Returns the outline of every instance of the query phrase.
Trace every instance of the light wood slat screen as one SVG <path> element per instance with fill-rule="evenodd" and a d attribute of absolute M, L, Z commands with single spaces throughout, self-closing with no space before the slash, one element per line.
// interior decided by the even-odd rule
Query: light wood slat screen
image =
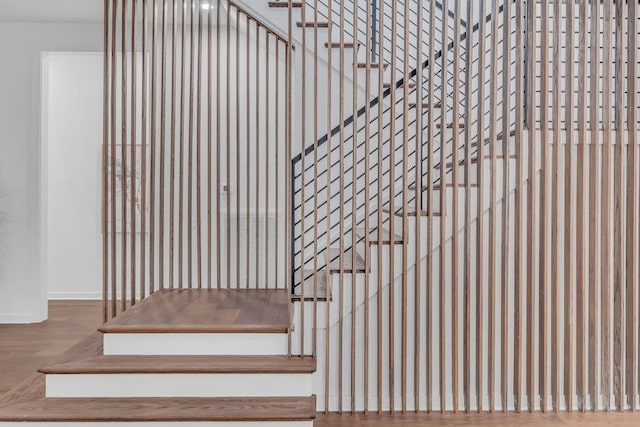
<path fill-rule="evenodd" d="M 295 29 L 296 14 L 289 9 L 289 33 L 307 54 L 295 58 L 303 64 L 295 70 L 292 119 L 292 132 L 306 147 L 292 156 L 293 284 L 305 302 L 295 302 L 292 354 L 319 358 L 318 405 L 324 411 L 588 411 L 636 409 L 638 398 L 638 323 L 640 170 L 638 166 L 638 15 L 636 2 L 550 1 L 501 1 L 464 2 L 460 0 L 389 2 L 309 0 L 301 4 L 300 17 L 307 31 Z M 318 103 L 318 85 L 328 92 Z"/>
<path fill-rule="evenodd" d="M 157 290 L 191 288 L 288 288 L 288 258 L 287 196 L 289 144 L 286 119 L 287 101 L 287 71 L 291 50 L 285 32 L 276 32 L 239 4 L 218 0 L 105 0 L 103 207 L 104 320 L 109 319 Z"/>
<path fill-rule="evenodd" d="M 637 409 L 639 394 L 640 171 L 638 142 L 638 2 L 533 0 L 429 1 L 306 0 L 297 8 L 291 0 L 273 28 L 234 2 L 194 0 L 105 0 L 105 44 L 103 196 L 105 321 L 158 289 L 210 287 L 286 288 L 292 292 L 291 355 L 319 359 L 315 391 L 320 411 L 623 411 Z"/>

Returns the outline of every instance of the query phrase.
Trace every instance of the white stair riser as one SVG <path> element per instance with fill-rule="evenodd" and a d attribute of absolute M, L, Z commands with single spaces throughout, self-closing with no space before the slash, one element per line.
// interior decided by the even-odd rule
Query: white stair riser
<path fill-rule="evenodd" d="M 221 334 L 199 333 L 184 334 L 176 333 L 144 334 L 135 333 L 127 334 L 108 333 L 103 335 L 105 355 L 266 355 L 286 355 L 288 351 L 288 341 L 286 333 L 233 333 Z"/>
<path fill-rule="evenodd" d="M 274 374 L 80 374 L 46 375 L 46 397 L 80 398 L 107 397 L 246 397 L 310 396 L 312 392 L 312 374 L 279 374 Z"/>
<path fill-rule="evenodd" d="M 261 427 L 265 426 L 290 427 L 313 427 L 313 421 L 308 420 L 306 421 L 222 421 L 218 422 L 214 421 L 200 422 L 97 422 L 0 422 L 0 426 L 5 427 L 63 427 L 67 426 L 90 427 L 119 427 L 123 426 L 130 427 Z"/>

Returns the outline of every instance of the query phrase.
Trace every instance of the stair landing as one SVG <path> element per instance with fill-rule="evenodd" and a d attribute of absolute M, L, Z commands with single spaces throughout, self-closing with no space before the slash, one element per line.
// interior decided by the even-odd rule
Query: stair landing
<path fill-rule="evenodd" d="M 128 333 L 284 333 L 288 332 L 290 295 L 285 289 L 201 289 L 175 290 L 158 291 L 139 304 L 131 308 L 102 326 L 99 331 L 106 334 L 113 333 L 123 334 Z"/>

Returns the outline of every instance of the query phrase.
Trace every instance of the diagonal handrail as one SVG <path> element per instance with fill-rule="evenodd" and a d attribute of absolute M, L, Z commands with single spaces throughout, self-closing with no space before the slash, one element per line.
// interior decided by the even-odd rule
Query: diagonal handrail
<path fill-rule="evenodd" d="M 383 99 L 390 95 L 391 91 L 392 90 L 400 88 L 404 83 L 405 79 L 401 78 L 395 85 L 395 86 L 384 91 L 382 98 Z M 294 258 L 299 254 L 302 258 L 300 267 L 294 267 L 294 273 L 304 265 L 304 248 L 301 248 L 299 252 L 291 254 Z M 370 101 L 371 108 L 375 106 L 380 102 L 380 97 L 376 97 Z M 471 30 L 473 34 L 478 31 L 482 21 L 480 21 L 474 25 Z M 346 126 L 352 124 L 354 121 L 354 115 L 345 120 L 344 125 Z M 293 158 L 292 160 L 294 167 L 292 170 L 292 181 L 295 181 L 296 177 L 295 167 L 296 163 Z M 356 118 L 362 116 L 366 110 L 366 107 L 362 107 L 355 116 Z M 315 146 L 310 146 L 305 151 L 305 155 L 308 154 L 313 153 Z M 460 43 L 464 42 L 467 38 L 467 32 L 460 35 Z M 331 136 L 335 136 L 340 129 L 340 125 L 332 130 Z M 320 139 L 318 146 L 325 142 L 329 139 L 327 134 L 324 137 Z M 490 22 L 493 18 L 491 14 L 490 14 L 485 17 L 485 22 Z M 413 78 L 417 73 L 417 68 L 410 73 L 409 78 Z M 442 50 L 436 54 L 435 59 L 442 59 Z M 504 10 L 504 4 L 499 7 L 497 12 L 501 14 Z M 449 49 L 453 49 L 455 40 L 449 43 Z M 293 212 L 292 218 L 295 218 L 295 202 L 292 206 Z M 429 66 L 428 61 L 424 61 L 422 65 L 424 67 Z M 303 224 L 301 232 L 304 233 L 306 232 L 304 225 Z M 300 159 L 303 156 L 301 152 L 296 158 Z M 351 228 L 357 227 L 359 224 L 352 224 Z M 295 230 L 296 223 L 291 225 Z M 373 121 L 380 119 L 376 117 Z M 329 194 L 327 198 L 332 198 Z M 295 197 L 295 191 L 292 197 Z M 331 151 L 335 148 L 331 147 Z M 306 203 L 303 199 L 302 203 Z M 295 261 L 292 265 L 296 265 Z M 296 234 L 293 232 L 292 236 Z M 514 2 L 517 0 L 511 0 Z M 364 124 L 366 127 L 368 124 Z M 303 174 L 305 171 L 301 171 Z M 393 196 L 397 198 L 397 195 Z M 389 220 L 387 219 L 385 223 Z M 382 226 L 383 224 L 378 225 Z"/>
<path fill-rule="evenodd" d="M 343 121 L 342 125 L 338 125 L 331 130 L 330 134 L 326 134 L 317 141 L 317 144 L 312 144 L 304 149 L 304 155 L 306 156 L 311 154 L 315 151 L 316 147 L 320 147 L 328 141 L 330 137 L 336 136 L 340 132 L 341 126 L 346 127 L 354 122 L 354 114 Z M 391 90 L 396 90 L 403 86 L 405 82 L 404 76 L 396 82 L 392 87 L 385 89 L 382 93 L 382 100 L 391 95 Z M 380 101 L 380 94 L 369 101 L 369 108 L 374 108 Z M 363 106 L 357 111 L 356 118 L 362 117 L 367 112 L 367 106 Z M 302 160 L 303 153 L 301 152 L 292 159 L 292 165 L 294 166 Z M 418 66 L 410 71 L 408 81 L 417 75 Z M 434 55 L 434 61 L 442 58 L 443 51 L 442 49 Z M 457 43 L 461 43 L 466 40 L 468 31 L 461 34 L 460 39 Z M 474 33 L 479 29 L 480 23 L 478 22 L 472 26 L 471 32 Z M 456 41 L 452 41 L 447 45 L 447 51 L 454 48 Z M 428 59 L 421 64 L 421 69 L 426 69 L 429 65 Z M 489 13 L 485 18 L 486 23 L 490 22 L 493 17 Z M 501 5 L 498 10 L 498 13 L 502 13 L 505 5 Z M 454 13 L 450 11 L 449 15 L 455 17 Z M 510 0 L 515 3 L 516 0 Z M 440 4 L 436 1 L 436 5 Z"/>

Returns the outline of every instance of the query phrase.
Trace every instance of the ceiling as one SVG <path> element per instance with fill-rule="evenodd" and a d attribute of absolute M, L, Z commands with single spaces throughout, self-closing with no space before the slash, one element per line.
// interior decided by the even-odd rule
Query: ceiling
<path fill-rule="evenodd" d="M 0 0 L 0 22 L 102 22 L 103 16 L 103 0 Z"/>

